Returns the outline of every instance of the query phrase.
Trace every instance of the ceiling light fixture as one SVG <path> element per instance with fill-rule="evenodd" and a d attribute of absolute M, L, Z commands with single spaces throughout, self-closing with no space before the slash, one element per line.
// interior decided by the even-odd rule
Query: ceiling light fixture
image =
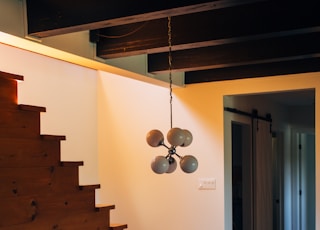
<path fill-rule="evenodd" d="M 168 20 L 168 39 L 169 51 L 168 56 L 169 72 L 170 94 L 170 126 L 171 128 L 167 134 L 167 139 L 171 146 L 167 146 L 164 142 L 164 136 L 161 131 L 155 129 L 148 132 L 146 139 L 147 143 L 152 147 L 156 147 L 163 146 L 167 148 L 168 152 L 167 156 L 156 156 L 152 162 L 151 165 L 152 170 L 157 174 L 170 173 L 174 172 L 177 167 L 177 162 L 174 156 L 178 157 L 180 160 L 180 166 L 182 170 L 186 173 L 192 173 L 197 170 L 198 166 L 198 161 L 194 156 L 190 155 L 181 156 L 177 154 L 176 149 L 178 146 L 185 147 L 189 146 L 192 143 L 193 137 L 191 132 L 185 129 L 176 128 L 178 127 L 173 128 L 172 121 L 172 47 L 171 18 L 169 15 Z"/>

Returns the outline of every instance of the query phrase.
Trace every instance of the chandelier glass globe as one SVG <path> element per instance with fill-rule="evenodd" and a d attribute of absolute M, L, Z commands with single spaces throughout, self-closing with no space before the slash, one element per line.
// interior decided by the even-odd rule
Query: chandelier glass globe
<path fill-rule="evenodd" d="M 167 172 L 169 168 L 169 162 L 167 158 L 163 156 L 159 156 L 155 157 L 151 164 L 151 167 L 154 172 L 158 174 L 162 174 Z"/>
<path fill-rule="evenodd" d="M 157 147 L 161 145 L 164 141 L 164 136 L 161 131 L 160 131 L 156 129 L 149 131 L 146 138 L 148 144 L 153 147 Z"/>
<path fill-rule="evenodd" d="M 186 173 L 192 173 L 197 170 L 198 166 L 198 162 L 196 158 L 194 156 L 190 155 L 185 155 L 187 156 L 182 157 L 180 161 L 180 166 L 182 170 Z"/>
<path fill-rule="evenodd" d="M 168 154 L 165 156 L 156 156 L 151 163 L 151 167 L 153 171 L 157 174 L 172 173 L 176 170 L 177 166 L 177 160 L 173 157 L 176 156 L 180 161 L 179 165 L 183 172 L 188 173 L 192 173 L 196 171 L 198 167 L 198 162 L 196 158 L 191 155 L 181 156 L 177 154 L 176 148 L 179 146 L 184 147 L 189 146 L 192 142 L 193 138 L 191 132 L 185 129 L 175 128 L 171 128 L 167 135 L 168 142 L 172 145 L 170 147 L 165 144 L 164 139 L 162 132 L 156 129 L 152 130 L 147 133 L 146 140 L 148 144 L 152 147 L 156 147 L 163 146 L 167 148 Z"/>
<path fill-rule="evenodd" d="M 167 134 L 167 139 L 169 143 L 173 146 L 179 146 L 183 144 L 185 140 L 185 133 L 182 129 L 178 128 L 171 128 Z"/>
<path fill-rule="evenodd" d="M 186 147 L 190 145 L 192 143 L 193 139 L 192 133 L 188 130 L 184 129 L 183 132 L 184 130 L 184 134 L 185 138 L 183 144 L 180 146 L 185 147 Z"/>
<path fill-rule="evenodd" d="M 177 166 L 177 162 L 173 157 L 169 157 L 168 159 L 169 163 L 169 167 L 167 171 L 165 172 L 168 173 L 172 173 L 176 170 Z"/>

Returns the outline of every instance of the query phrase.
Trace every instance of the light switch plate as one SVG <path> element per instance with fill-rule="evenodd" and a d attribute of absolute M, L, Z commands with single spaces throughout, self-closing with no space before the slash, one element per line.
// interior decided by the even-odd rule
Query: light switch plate
<path fill-rule="evenodd" d="M 215 190 L 216 188 L 216 179 L 214 178 L 199 178 L 199 190 Z"/>

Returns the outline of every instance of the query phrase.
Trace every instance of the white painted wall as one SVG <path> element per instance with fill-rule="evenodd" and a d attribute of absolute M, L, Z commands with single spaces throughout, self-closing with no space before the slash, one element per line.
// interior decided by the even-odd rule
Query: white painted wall
<path fill-rule="evenodd" d="M 128 223 L 130 229 L 172 230 L 177 229 L 213 229 L 213 225 L 217 229 L 223 229 L 223 223 L 218 219 L 223 219 L 223 200 L 219 199 L 223 193 L 221 179 L 217 181 L 219 189 L 215 191 L 198 191 L 198 176 L 216 176 L 223 167 L 216 162 L 214 150 L 216 145 L 215 139 L 210 136 L 197 135 L 204 131 L 200 123 L 195 122 L 193 115 L 180 103 L 174 98 L 174 110 L 173 114 L 174 126 L 189 129 L 194 135 L 194 141 L 189 147 L 176 149 L 180 155 L 192 154 L 196 156 L 200 163 L 199 170 L 193 174 L 184 174 L 178 167 L 175 173 L 166 175 L 158 175 L 153 173 L 150 167 L 151 160 L 157 155 L 166 155 L 167 151 L 164 147 L 152 148 L 146 143 L 145 138 L 148 131 L 152 129 L 160 129 L 165 135 L 170 128 L 169 111 L 169 92 L 167 88 L 158 87 L 132 80 L 125 79 L 118 76 L 111 76 L 105 73 L 100 73 L 99 84 L 99 160 L 100 180 L 103 187 L 99 193 L 99 200 L 104 203 L 115 202 L 117 207 L 113 214 L 112 219 L 118 222 Z"/>
<path fill-rule="evenodd" d="M 4 45 L 0 43 L 0 71 L 7 72 L 24 76 L 24 81 L 18 83 L 18 103 L 46 107 L 47 112 L 41 114 L 41 134 L 65 135 L 67 140 L 62 142 L 62 160 L 67 161 L 84 161 L 84 166 L 80 167 L 80 184 L 93 184 L 98 183 L 97 154 L 97 110 L 96 95 L 97 75 L 95 71 L 25 51 Z"/>
<path fill-rule="evenodd" d="M 185 88 L 174 88 L 174 126 L 190 129 L 194 136 L 194 141 L 189 147 L 178 149 L 178 154 L 194 154 L 199 159 L 199 169 L 193 174 L 185 174 L 179 169 L 172 175 L 154 175 L 150 168 L 150 161 L 156 155 L 166 153 L 165 149 L 149 147 L 145 141 L 145 135 L 151 129 L 157 128 L 166 133 L 169 128 L 169 94 L 168 89 L 133 80 L 95 71 L 3 45 L 0 45 L 0 70 L 24 75 L 26 81 L 19 83 L 19 102 L 47 107 L 47 113 L 42 115 L 42 133 L 67 135 L 67 141 L 63 142 L 62 155 L 63 160 L 83 160 L 85 165 L 80 170 L 80 182 L 85 183 L 100 183 L 102 187 L 97 196 L 98 202 L 116 204 L 116 210 L 112 211 L 112 220 L 116 222 L 128 223 L 130 229 L 151 230 L 167 230 L 224 229 L 224 162 L 223 117 L 223 95 L 229 95 L 310 88 L 316 88 L 316 101 L 320 101 L 319 87 L 320 89 L 319 73 L 315 73 L 219 82 L 190 85 Z M 216 177 L 217 189 L 209 191 L 199 191 L 197 180 L 201 177 Z M 319 166 L 320 160 L 316 158 L 316 177 L 320 176 Z M 316 200 L 317 220 L 320 214 L 320 202 Z M 320 132 L 320 122 L 316 122 L 316 134 Z M 316 187 L 317 195 L 320 191 L 318 182 Z M 317 230 L 320 230 L 320 223 L 316 222 Z M 316 115 L 320 112 L 316 103 Z M 316 135 L 316 142 L 320 142 L 320 137 Z M 316 156 L 320 153 L 316 145 Z"/>
<path fill-rule="evenodd" d="M 156 175 L 152 173 L 149 166 L 152 157 L 166 151 L 160 148 L 156 150 L 148 146 L 144 141 L 146 133 L 151 129 L 157 128 L 164 132 L 168 129 L 168 94 L 166 90 L 131 80 L 127 80 L 114 76 L 108 76 L 101 72 L 99 84 L 99 116 L 103 116 L 103 124 L 99 128 L 99 161 L 99 166 L 102 189 L 99 195 L 100 201 L 108 203 L 114 201 L 119 208 L 114 212 L 114 217 L 117 221 L 127 222 L 132 229 L 152 229 L 156 230 L 165 229 L 171 230 L 180 229 L 192 230 L 197 229 L 224 229 L 224 168 L 223 129 L 223 95 L 245 94 L 309 88 L 319 89 L 318 73 L 264 78 L 189 85 L 185 88 L 174 90 L 174 125 L 190 129 L 194 135 L 194 141 L 191 146 L 181 150 L 182 154 L 191 153 L 197 156 L 199 160 L 199 169 L 195 174 L 187 175 L 179 171 L 171 175 Z M 197 179 L 202 177 L 214 177 L 217 181 L 217 189 L 213 191 L 197 191 Z M 316 100 L 320 100 L 318 94 Z M 122 212 L 125 208 L 126 212 Z"/>
<path fill-rule="evenodd" d="M 217 112 L 219 116 L 215 123 L 218 128 L 223 122 L 222 107 L 220 102 L 223 95 L 229 95 L 262 93 L 286 90 L 301 89 L 305 88 L 306 89 L 315 87 L 317 92 L 320 83 L 319 78 L 319 73 L 315 73 L 313 74 L 309 74 L 291 75 L 279 77 L 272 77 L 256 79 L 249 79 L 233 81 L 228 81 L 212 83 L 192 85 L 185 90 L 180 90 L 182 96 L 187 102 L 189 108 L 197 108 L 198 113 L 199 115 L 198 120 L 202 119 L 205 124 L 208 117 L 215 117 Z M 223 129 L 221 128 L 215 132 L 212 128 L 212 134 L 216 133 L 219 140 L 223 134 Z M 206 109 L 210 103 L 217 109 L 213 114 L 211 110 Z M 200 109 L 200 103 L 205 101 L 208 103 L 201 105 L 204 107 Z M 319 100 L 319 94 L 316 93 L 316 101 Z M 248 103 L 248 107 L 252 109 L 252 104 Z M 316 134 L 319 129 L 319 124 L 316 128 Z M 316 115 L 319 109 L 316 105 Z M 316 174 L 318 175 L 319 171 L 317 166 Z M 317 210 L 319 210 L 319 204 L 317 204 Z M 317 223 L 317 229 L 319 229 L 319 223 Z M 317 211 L 317 215 L 319 215 L 319 211 Z M 315 151 L 318 153 L 319 149 Z M 195 109 L 191 110 L 195 112 Z M 207 116 L 203 115 L 207 113 Z M 220 198 L 224 200 L 224 197 Z M 202 111 L 201 116 L 200 111 Z"/>

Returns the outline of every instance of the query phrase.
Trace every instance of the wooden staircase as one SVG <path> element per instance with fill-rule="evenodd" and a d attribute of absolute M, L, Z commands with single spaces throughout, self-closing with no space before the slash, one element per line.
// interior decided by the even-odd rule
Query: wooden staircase
<path fill-rule="evenodd" d="M 69 230 L 122 230 L 127 228 L 127 224 L 110 224 L 110 210 L 114 209 L 115 205 L 95 205 L 95 190 L 101 187 L 97 185 L 79 186 L 78 169 L 84 162 L 60 162 L 60 143 L 66 136 L 40 135 L 40 113 L 47 110 L 43 107 L 17 104 L 17 80 L 23 80 L 23 76 L 0 72 L 0 204 L 0 230 L 7 230 Z"/>

